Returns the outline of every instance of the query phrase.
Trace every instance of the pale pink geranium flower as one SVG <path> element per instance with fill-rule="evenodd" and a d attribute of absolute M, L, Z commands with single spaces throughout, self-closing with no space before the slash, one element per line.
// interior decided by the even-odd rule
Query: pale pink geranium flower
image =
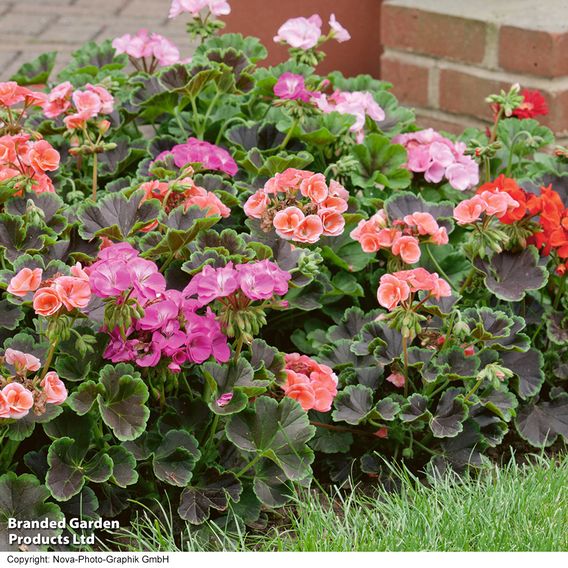
<path fill-rule="evenodd" d="M 231 11 L 230 3 L 226 0 L 173 0 L 171 6 L 169 14 L 169 18 L 174 18 L 184 13 L 187 13 L 194 17 L 197 17 L 201 11 L 206 8 L 215 16 L 228 15 Z"/>
<path fill-rule="evenodd" d="M 87 91 L 94 93 L 99 99 L 100 103 L 100 107 L 99 114 L 109 114 L 113 112 L 114 106 L 114 100 L 113 96 L 109 93 L 107 89 L 99 85 L 86 84 Z"/>
<path fill-rule="evenodd" d="M 95 117 L 101 110 L 102 106 L 101 101 L 98 95 L 91 91 L 84 91 L 76 90 L 72 96 L 73 102 L 78 112 L 89 116 L 89 118 Z"/>
<path fill-rule="evenodd" d="M 15 296 L 24 297 L 30 292 L 36 291 L 40 287 L 43 272 L 41 268 L 29 269 L 31 268 L 23 268 L 10 280 L 7 291 Z"/>
<path fill-rule="evenodd" d="M 168 39 L 158 34 L 152 34 L 151 38 L 152 52 L 153 55 L 161 66 L 168 66 L 178 62 L 180 59 L 180 53 L 177 47 Z"/>
<path fill-rule="evenodd" d="M 330 27 L 332 31 L 332 37 L 341 43 L 347 41 L 351 39 L 351 35 L 336 19 L 335 14 L 331 14 L 329 22 Z"/>
<path fill-rule="evenodd" d="M 151 47 L 149 39 L 148 30 L 144 29 L 140 29 L 134 36 L 127 34 L 114 39 L 112 45 L 118 54 L 124 53 L 133 58 L 137 59 L 151 56 Z"/>
<path fill-rule="evenodd" d="M 57 405 L 62 404 L 66 399 L 68 394 L 65 385 L 60 379 L 57 373 L 53 371 L 49 371 L 45 376 L 41 382 L 40 385 L 47 397 L 47 403 Z"/>
<path fill-rule="evenodd" d="M 33 394 L 20 383 L 10 383 L 4 387 L 1 392 L 9 410 L 9 418 L 16 419 L 22 418 L 28 414 L 34 403 Z"/>
<path fill-rule="evenodd" d="M 309 18 L 301 17 L 289 19 L 279 29 L 276 36 L 273 37 L 275 43 L 285 43 L 292 47 L 306 50 L 315 47 L 318 43 L 322 34 L 321 33 L 322 21 L 319 15 L 314 14 Z"/>
<path fill-rule="evenodd" d="M 20 351 L 9 348 L 6 349 L 4 357 L 7 364 L 11 365 L 15 368 L 17 373 L 28 372 L 26 371 L 34 372 L 40 369 L 41 363 L 39 359 L 33 355 L 24 353 Z"/>

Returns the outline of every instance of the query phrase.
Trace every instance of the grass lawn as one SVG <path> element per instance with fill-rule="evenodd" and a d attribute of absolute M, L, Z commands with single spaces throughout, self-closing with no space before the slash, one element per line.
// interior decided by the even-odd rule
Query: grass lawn
<path fill-rule="evenodd" d="M 216 550 L 249 551 L 562 551 L 568 550 L 568 455 L 554 461 L 539 458 L 532 466 L 519 466 L 514 463 L 467 480 L 438 480 L 428 488 L 406 472 L 400 471 L 401 491 L 394 493 L 378 488 L 372 498 L 356 490 L 336 492 L 332 501 L 305 494 L 298 496 L 294 504 L 283 511 L 280 519 L 272 518 L 268 529 L 254 533 L 245 533 L 237 528 L 222 530 L 211 524 L 207 541 L 193 528 L 174 532 L 170 521 L 160 521 L 151 513 L 145 511 L 128 531 L 122 533 L 131 543 L 122 549 L 157 551 L 193 551 Z"/>

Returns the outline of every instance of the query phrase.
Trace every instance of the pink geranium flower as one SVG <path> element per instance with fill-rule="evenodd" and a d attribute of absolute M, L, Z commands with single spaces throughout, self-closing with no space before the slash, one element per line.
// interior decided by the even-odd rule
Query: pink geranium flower
<path fill-rule="evenodd" d="M 194 17 L 198 17 L 202 9 L 208 9 L 214 16 L 227 15 L 232 11 L 229 2 L 226 0 L 172 0 L 172 2 L 169 14 L 169 18 L 174 18 L 184 13 L 187 13 Z"/>
<path fill-rule="evenodd" d="M 274 88 L 274 92 L 277 97 L 288 100 L 300 100 L 307 103 L 310 99 L 310 92 L 306 89 L 304 77 L 302 75 L 286 72 L 280 76 Z"/>
<path fill-rule="evenodd" d="M 331 14 L 329 22 L 330 27 L 332 31 L 332 37 L 341 43 L 347 41 L 351 39 L 351 35 L 336 19 L 335 14 Z"/>
<path fill-rule="evenodd" d="M 319 15 L 314 14 L 309 18 L 301 17 L 289 19 L 279 29 L 276 36 L 273 37 L 275 43 L 285 43 L 294 48 L 298 48 L 306 50 L 315 47 L 318 43 L 322 34 L 321 28 L 322 26 L 322 21 Z"/>
<path fill-rule="evenodd" d="M 6 363 L 13 366 L 18 374 L 28 372 L 34 372 L 40 369 L 41 363 L 39 359 L 33 355 L 24 353 L 20 351 L 9 348 L 5 352 L 4 357 Z"/>

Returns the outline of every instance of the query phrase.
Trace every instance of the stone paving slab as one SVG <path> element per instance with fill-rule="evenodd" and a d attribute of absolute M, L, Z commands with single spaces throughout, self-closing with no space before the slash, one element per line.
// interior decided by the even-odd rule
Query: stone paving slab
<path fill-rule="evenodd" d="M 66 64 L 71 53 L 88 40 L 100 41 L 114 38 L 125 33 L 135 33 L 140 27 L 162 34 L 176 43 L 184 57 L 190 56 L 192 49 L 189 38 L 185 32 L 186 19 L 182 18 L 170 21 L 167 17 L 171 0 L 0 0 L 0 80 L 7 80 L 24 63 L 46 51 L 58 51 L 56 71 Z"/>

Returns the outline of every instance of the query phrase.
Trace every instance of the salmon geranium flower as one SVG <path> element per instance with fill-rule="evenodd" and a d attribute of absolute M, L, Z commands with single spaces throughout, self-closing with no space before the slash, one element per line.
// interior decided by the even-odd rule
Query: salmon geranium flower
<path fill-rule="evenodd" d="M 29 269 L 31 268 L 22 268 L 10 281 L 7 290 L 10 293 L 16 296 L 23 297 L 29 293 L 37 290 L 41 284 L 43 272 L 41 268 Z"/>
<path fill-rule="evenodd" d="M 45 287 L 37 290 L 34 295 L 33 302 L 33 307 L 37 315 L 40 315 L 46 317 L 53 315 L 62 307 L 63 303 L 60 294 L 53 288 Z"/>
<path fill-rule="evenodd" d="M 390 274 L 386 274 L 381 277 L 377 293 L 377 297 L 380 305 L 384 307 L 390 311 L 409 298 L 410 294 L 410 289 L 408 283 Z"/>
<path fill-rule="evenodd" d="M 40 384 L 47 399 L 47 403 L 58 405 L 62 404 L 66 400 L 68 393 L 64 384 L 60 379 L 57 373 L 52 370 L 45 375 Z"/>
<path fill-rule="evenodd" d="M 14 419 L 22 418 L 28 414 L 34 403 L 33 394 L 20 383 L 10 383 L 1 390 L 3 398 L 6 401 L 8 416 L 2 416 Z"/>

